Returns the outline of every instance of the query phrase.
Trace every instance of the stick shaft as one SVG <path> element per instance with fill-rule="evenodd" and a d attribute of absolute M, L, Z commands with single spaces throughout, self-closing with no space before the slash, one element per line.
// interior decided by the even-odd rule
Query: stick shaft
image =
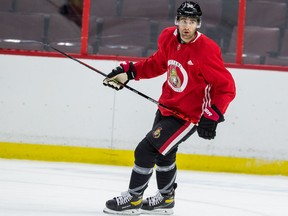
<path fill-rule="evenodd" d="M 174 110 L 173 110 L 162 104 L 156 100 L 133 88 L 127 85 L 123 85 L 124 87 L 133 92 L 141 96 L 159 106 L 167 110 L 179 118 L 194 124 L 190 118 Z M 58 49 L 49 45 L 46 46 L 48 46 L 52 49 L 73 60 L 79 63 L 97 73 L 105 77 L 107 77 L 107 75 L 99 70 L 81 61 Z"/>

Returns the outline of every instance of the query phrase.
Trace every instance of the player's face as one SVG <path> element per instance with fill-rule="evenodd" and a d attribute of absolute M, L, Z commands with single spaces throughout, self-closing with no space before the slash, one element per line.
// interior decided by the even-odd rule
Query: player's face
<path fill-rule="evenodd" d="M 178 22 L 180 36 L 183 41 L 187 43 L 191 41 L 194 38 L 198 23 L 196 19 L 194 18 L 180 17 L 179 21 Z"/>

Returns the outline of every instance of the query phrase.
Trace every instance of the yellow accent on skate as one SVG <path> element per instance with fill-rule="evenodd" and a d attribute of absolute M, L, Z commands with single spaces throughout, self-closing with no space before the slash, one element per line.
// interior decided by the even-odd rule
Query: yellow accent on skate
<path fill-rule="evenodd" d="M 132 205 L 137 206 L 141 204 L 142 203 L 142 199 L 140 199 L 137 201 L 131 202 Z"/>
<path fill-rule="evenodd" d="M 175 200 L 173 199 L 169 199 L 165 200 L 165 203 L 171 203 Z"/>

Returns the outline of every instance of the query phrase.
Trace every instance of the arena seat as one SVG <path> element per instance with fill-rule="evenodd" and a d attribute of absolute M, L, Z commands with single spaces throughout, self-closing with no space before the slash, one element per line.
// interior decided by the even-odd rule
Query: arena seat
<path fill-rule="evenodd" d="M 15 12 L 30 13 L 50 13 L 48 14 L 54 13 L 58 13 L 61 6 L 65 4 L 66 2 L 66 0 L 23 0 L 15 0 Z"/>
<path fill-rule="evenodd" d="M 5 12 L 9 12 L 13 10 L 13 7 L 12 0 L 1 0 L 0 3 L 0 11 Z"/>
<path fill-rule="evenodd" d="M 106 17 L 115 16 L 119 15 L 119 7 L 120 1 L 118 0 L 100 0 L 96 1 L 91 1 L 90 6 L 90 14 L 91 16 L 102 17 Z"/>
<path fill-rule="evenodd" d="M 270 2 L 274 2 L 287 3 L 288 5 L 288 0 L 266 0 L 264 1 Z M 254 0 L 256 1 L 258 0 Z"/>
<path fill-rule="evenodd" d="M 47 43 L 66 52 L 75 52 L 79 53 L 80 52 L 81 44 L 81 31 L 80 27 L 73 22 L 71 21 L 59 14 L 53 14 L 49 15 L 49 20 L 47 30 L 46 39 Z M 92 48 L 88 47 L 89 51 L 92 52 Z"/>
<path fill-rule="evenodd" d="M 287 9 L 287 4 L 285 3 L 278 2 L 260 1 L 256 0 L 254 1 L 247 1 L 246 12 L 246 18 L 245 23 L 247 26 L 251 26 L 272 27 L 277 27 L 282 28 L 284 27 L 286 23 Z"/>
<path fill-rule="evenodd" d="M 244 42 L 243 59 L 243 63 L 263 64 L 265 56 L 269 53 L 275 53 L 278 51 L 280 34 L 280 28 L 250 26 L 246 26 L 244 30 Z M 237 27 L 234 27 L 231 39 L 229 48 L 228 53 L 223 54 L 223 58 L 225 62 L 235 62 L 237 37 Z"/>
<path fill-rule="evenodd" d="M 101 47 L 118 46 L 139 46 L 145 49 L 149 48 L 151 45 L 151 23 L 149 19 L 145 18 L 141 18 L 115 17 L 105 17 L 107 18 L 100 19 L 96 22 L 101 22 L 97 26 L 100 28 L 97 30 L 96 40 L 98 44 L 98 47 L 103 46 Z"/>
<path fill-rule="evenodd" d="M 120 15 L 126 17 L 124 16 L 131 17 L 145 17 L 151 19 L 158 20 L 162 20 L 169 19 L 171 15 L 171 5 L 168 0 L 156 0 L 158 1 L 152 0 L 144 0 L 146 1 L 140 0 L 122 0 L 122 2 L 120 10 Z"/>
<path fill-rule="evenodd" d="M 45 35 L 44 34 L 44 25 L 46 17 L 41 14 L 23 14 L 0 12 L 0 18 L 1 22 L 0 23 L 0 48 L 11 49 L 37 50 L 42 50 L 45 48 L 41 44 L 33 43 L 28 43 L 24 40 L 32 40 L 42 42 L 44 42 Z M 18 40 L 18 43 L 12 43 L 7 41 L 7 39 L 14 40 Z"/>
<path fill-rule="evenodd" d="M 288 29 L 285 29 L 284 34 L 281 41 L 279 54 L 274 56 L 272 55 L 267 55 L 265 59 L 265 64 L 272 65 L 277 65 L 288 66 Z"/>
<path fill-rule="evenodd" d="M 140 57 L 144 56 L 145 52 L 145 48 L 141 46 L 133 46 L 115 45 L 107 45 L 105 46 L 100 46 L 98 50 L 97 54 L 104 55 L 108 55 L 125 56 L 133 56 Z"/>

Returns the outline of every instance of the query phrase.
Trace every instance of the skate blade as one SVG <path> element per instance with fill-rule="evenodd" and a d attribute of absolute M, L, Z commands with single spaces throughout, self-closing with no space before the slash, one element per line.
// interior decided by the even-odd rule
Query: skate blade
<path fill-rule="evenodd" d="M 141 214 L 152 215 L 172 215 L 174 212 L 172 208 L 170 209 L 159 209 L 149 210 L 145 210 L 141 209 Z"/>
<path fill-rule="evenodd" d="M 107 214 L 120 215 L 140 215 L 141 213 L 140 209 L 125 210 L 121 211 L 116 211 L 106 208 L 105 209 L 104 207 L 103 212 Z"/>

